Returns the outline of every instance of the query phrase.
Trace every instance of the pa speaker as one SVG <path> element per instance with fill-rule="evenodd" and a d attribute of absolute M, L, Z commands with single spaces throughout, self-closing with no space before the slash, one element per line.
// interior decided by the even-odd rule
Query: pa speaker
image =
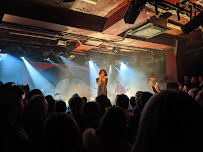
<path fill-rule="evenodd" d="M 148 0 L 131 0 L 131 2 L 125 15 L 124 18 L 125 23 L 134 24 L 135 21 L 139 15 L 142 10 L 144 5 L 147 1 Z"/>
<path fill-rule="evenodd" d="M 203 12 L 202 12 L 199 14 L 194 18 L 186 24 L 183 26 L 181 28 L 184 34 L 188 34 L 197 28 L 201 25 L 203 25 Z"/>

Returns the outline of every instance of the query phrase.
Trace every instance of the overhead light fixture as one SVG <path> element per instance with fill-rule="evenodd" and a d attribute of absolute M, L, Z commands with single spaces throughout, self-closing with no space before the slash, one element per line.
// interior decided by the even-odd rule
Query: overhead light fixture
<path fill-rule="evenodd" d="M 60 52 L 59 51 L 58 56 L 64 56 L 64 52 Z"/>
<path fill-rule="evenodd" d="M 128 32 L 128 35 L 130 35 L 134 36 L 148 39 L 154 37 L 163 33 L 164 33 L 164 32 L 169 30 L 170 29 L 166 27 L 167 25 L 167 19 L 164 18 L 158 19 L 156 17 L 152 17 L 152 18 L 146 20 L 137 25 L 132 28 L 131 32 Z"/>
<path fill-rule="evenodd" d="M 113 47 L 112 52 L 118 54 L 120 53 L 120 48 L 118 47 Z"/>
<path fill-rule="evenodd" d="M 71 60 L 75 58 L 75 55 L 70 55 L 68 59 Z"/>
<path fill-rule="evenodd" d="M 82 0 L 82 1 L 92 4 L 96 5 L 97 4 L 99 0 Z"/>
<path fill-rule="evenodd" d="M 57 45 L 58 46 L 66 46 L 67 45 L 67 41 L 62 40 L 58 40 Z"/>

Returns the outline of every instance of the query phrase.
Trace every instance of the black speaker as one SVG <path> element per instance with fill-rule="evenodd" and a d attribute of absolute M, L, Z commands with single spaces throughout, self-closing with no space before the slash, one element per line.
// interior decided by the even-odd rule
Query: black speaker
<path fill-rule="evenodd" d="M 124 18 L 125 23 L 134 24 L 135 21 L 139 15 L 142 10 L 144 5 L 147 1 L 148 0 L 131 0 L 131 2 L 125 15 Z"/>
<path fill-rule="evenodd" d="M 4 10 L 0 10 L 0 22 L 1 24 L 5 11 Z"/>
<path fill-rule="evenodd" d="M 181 27 L 182 30 L 184 34 L 188 34 L 197 28 L 201 25 L 203 25 L 203 12 L 202 12 L 199 14 L 194 18 L 188 22 L 188 23 Z"/>

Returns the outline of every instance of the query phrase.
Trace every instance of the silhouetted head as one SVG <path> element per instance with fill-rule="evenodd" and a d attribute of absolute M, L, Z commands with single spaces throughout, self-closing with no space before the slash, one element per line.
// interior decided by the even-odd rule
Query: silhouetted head
<path fill-rule="evenodd" d="M 76 152 L 78 149 L 80 142 L 81 138 L 80 131 L 79 127 L 73 117 L 70 115 L 62 113 L 53 113 L 46 119 L 44 127 L 43 145 L 44 147 L 43 148 L 45 152 L 67 151 Z"/>
<path fill-rule="evenodd" d="M 73 93 L 71 96 L 71 98 L 75 97 L 79 97 L 78 93 Z"/>
<path fill-rule="evenodd" d="M 189 80 L 189 77 L 188 76 L 184 76 L 184 81 L 186 84 Z"/>
<path fill-rule="evenodd" d="M 116 105 L 120 107 L 125 110 L 127 110 L 129 105 L 129 99 L 127 95 L 123 94 L 119 95 L 116 99 Z"/>
<path fill-rule="evenodd" d="M 48 104 L 44 96 L 40 95 L 34 95 L 29 101 L 25 109 L 24 114 L 24 118 L 27 120 L 32 121 L 30 120 L 37 121 L 44 121 L 44 119 L 47 115 L 48 111 Z"/>
<path fill-rule="evenodd" d="M 196 81 L 196 78 L 194 77 L 191 78 L 191 82 L 193 85 Z"/>
<path fill-rule="evenodd" d="M 135 97 L 131 97 L 130 100 L 130 104 L 132 107 L 132 108 L 136 106 Z"/>
<path fill-rule="evenodd" d="M 66 103 L 63 101 L 57 101 L 55 104 L 55 112 L 61 112 L 65 113 L 67 109 Z"/>
<path fill-rule="evenodd" d="M 28 101 L 35 95 L 43 95 L 43 93 L 38 89 L 34 89 L 30 91 L 27 95 L 27 99 Z"/>
<path fill-rule="evenodd" d="M 139 98 L 141 95 L 142 91 L 137 91 L 135 95 L 135 98 Z"/>
<path fill-rule="evenodd" d="M 101 115 L 103 115 L 108 108 L 112 106 L 110 100 L 106 97 L 108 96 L 106 96 L 102 94 L 103 95 L 98 95 L 100 96 L 96 97 L 96 102 L 99 104 L 101 112 Z"/>
<path fill-rule="evenodd" d="M 191 97 L 186 94 L 182 92 L 178 92 L 166 90 L 162 92 L 155 94 L 146 104 L 142 112 L 138 134 L 137 140 L 134 151 L 139 152 L 157 151 L 159 152 L 168 151 L 166 152 L 172 151 L 176 148 L 176 151 L 198 151 L 201 146 L 202 131 L 202 116 L 200 112 L 200 107 L 197 102 L 193 101 Z"/>
<path fill-rule="evenodd" d="M 100 135 L 108 136 L 112 136 L 117 137 L 115 136 L 120 136 L 121 133 L 122 135 L 122 129 L 127 126 L 127 122 L 124 112 L 120 107 L 115 106 L 110 108 L 109 108 L 104 115 L 102 120 L 101 123 L 100 127 L 98 129 L 98 133 L 102 134 Z"/>
<path fill-rule="evenodd" d="M 3 82 L 1 80 L 0 83 L 0 87 L 3 86 Z"/>
<path fill-rule="evenodd" d="M 142 109 L 143 109 L 148 100 L 152 97 L 153 94 L 149 92 L 142 92 L 140 96 L 140 105 Z"/>
<path fill-rule="evenodd" d="M 84 113 L 86 116 L 91 117 L 98 117 L 99 119 L 100 115 L 100 108 L 98 103 L 94 102 L 89 102 L 85 104 Z"/>
<path fill-rule="evenodd" d="M 87 98 L 86 97 L 82 97 L 83 100 L 86 104 L 87 102 Z"/>
<path fill-rule="evenodd" d="M 44 98 L 47 100 L 48 104 L 48 111 L 49 113 L 54 112 L 54 107 L 56 102 L 51 95 L 49 95 Z"/>
<path fill-rule="evenodd" d="M 69 105 L 72 113 L 75 114 L 82 114 L 84 109 L 84 102 L 81 97 L 76 97 L 78 96 L 71 98 L 69 101 Z"/>
<path fill-rule="evenodd" d="M 203 81 L 203 77 L 201 76 L 200 75 L 198 79 L 200 83 Z"/>

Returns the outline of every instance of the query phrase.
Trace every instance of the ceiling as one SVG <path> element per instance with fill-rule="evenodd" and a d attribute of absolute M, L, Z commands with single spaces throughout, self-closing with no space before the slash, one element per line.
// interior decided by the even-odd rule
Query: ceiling
<path fill-rule="evenodd" d="M 63 2 L 63 0 L 9 0 L 1 2 L 0 9 L 0 16 L 2 16 L 2 20 L 0 28 L 0 45 L 2 45 L 6 42 L 15 42 L 31 44 L 34 45 L 57 46 L 58 40 L 65 41 L 67 45 L 63 47 L 71 47 L 71 52 L 83 53 L 90 50 L 107 52 L 111 53 L 114 48 L 119 48 L 121 52 L 132 52 L 155 51 L 165 51 L 173 49 L 176 38 L 177 39 L 186 40 L 188 46 L 192 47 L 196 46 L 203 45 L 202 39 L 199 41 L 192 41 L 190 35 L 184 36 L 180 27 L 186 24 L 190 19 L 190 5 L 194 8 L 191 12 L 192 17 L 199 14 L 203 9 L 202 5 L 199 4 L 197 0 L 172 0 L 158 1 L 158 12 L 155 11 L 155 3 L 152 1 L 148 1 L 136 20 L 134 24 L 127 24 L 124 20 L 124 16 L 130 4 L 129 0 L 77 0 L 73 2 Z M 155 20 L 160 23 L 169 28 L 169 30 L 157 36 L 148 39 L 127 35 L 126 32 L 127 32 L 140 23 L 146 20 L 156 15 Z M 198 29 L 193 32 L 193 37 L 201 37 L 201 30 Z M 171 12 L 170 16 L 162 18 L 161 16 L 167 12 Z M 180 17 L 178 20 L 177 11 L 178 9 L 180 13 Z"/>

